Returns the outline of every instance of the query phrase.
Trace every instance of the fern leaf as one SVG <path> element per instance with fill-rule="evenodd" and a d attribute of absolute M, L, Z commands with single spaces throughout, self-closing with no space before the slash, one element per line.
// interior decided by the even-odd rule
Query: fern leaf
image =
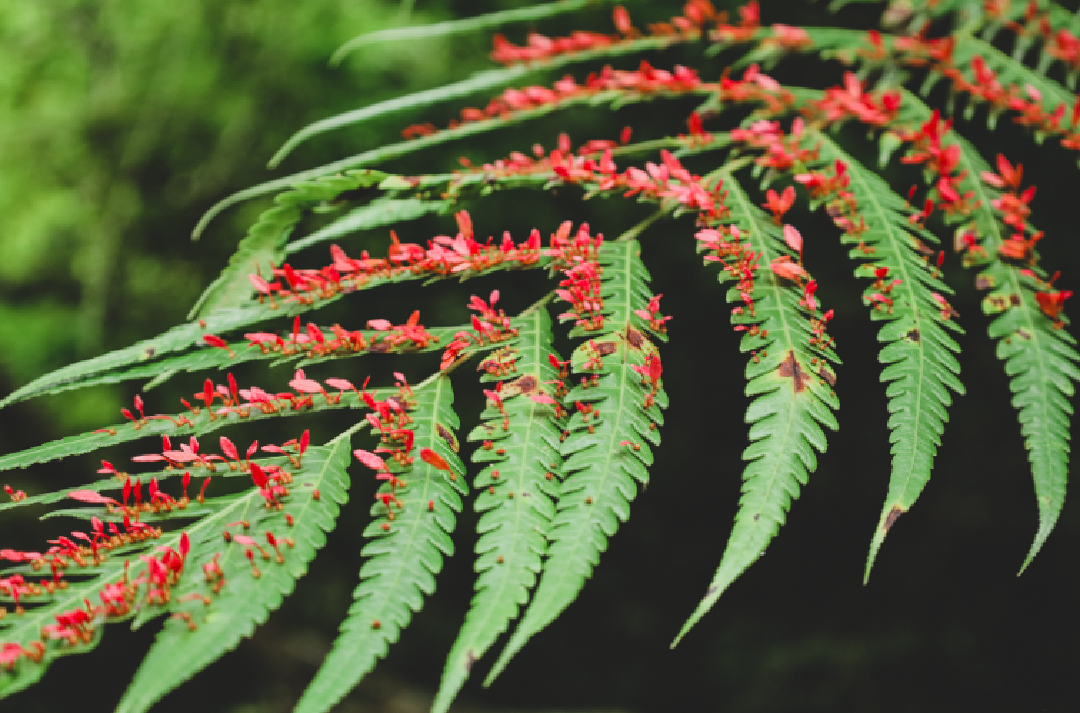
<path fill-rule="evenodd" d="M 823 362 L 826 355 L 808 344 L 813 337 L 810 321 L 800 305 L 801 289 L 764 269 L 755 282 L 753 315 L 741 314 L 737 322 L 758 324 L 768 336 L 744 336 L 740 350 L 756 352 L 747 369 L 747 395 L 756 397 L 748 407 L 746 420 L 752 424 L 749 436 L 751 442 L 742 455 L 748 462 L 743 474 L 742 494 L 733 529 L 716 573 L 704 597 L 672 643 L 673 648 L 713 605 L 726 588 L 760 556 L 785 520 L 785 514 L 816 466 L 815 450 L 825 452 L 826 439 L 821 427 L 838 428 L 832 409 L 838 408 L 838 400 L 825 380 L 836 380 Z M 780 228 L 756 206 L 730 174 L 720 170 L 731 197 L 731 216 L 742 233 L 748 233 L 752 249 L 759 255 L 762 266 L 787 253 Z M 737 287 L 728 291 L 728 302 L 741 301 Z M 721 281 L 731 278 L 724 271 Z M 835 361 L 835 354 L 826 354 Z"/>
<path fill-rule="evenodd" d="M 226 653 L 254 631 L 290 592 L 336 523 L 339 507 L 347 498 L 348 479 L 346 469 L 350 460 L 349 439 L 346 435 L 319 449 L 309 449 L 303 459 L 303 470 L 293 476 L 296 483 L 288 509 L 294 523 L 286 525 L 284 514 L 267 508 L 257 493 L 221 511 L 228 514 L 212 527 L 197 526 L 188 531 L 192 540 L 191 573 L 173 593 L 172 618 L 168 619 L 134 677 L 117 708 L 117 713 L 136 713 L 149 710 L 162 696 Z M 247 521 L 263 549 L 274 552 L 262 538 L 264 530 L 272 533 L 283 542 L 287 536 L 294 544 L 278 546 L 283 558 L 276 563 L 259 562 L 260 578 L 254 579 L 242 546 L 234 542 L 216 562 L 223 568 L 227 583 L 208 608 L 192 596 L 209 596 L 208 585 L 196 566 L 211 562 L 221 547 L 221 524 L 225 519 Z M 174 614 L 182 612 L 192 615 L 193 630 Z M 318 491 L 318 501 L 311 495 Z"/>
<path fill-rule="evenodd" d="M 292 474 L 297 483 L 287 495 L 280 495 L 285 511 L 266 507 L 266 497 L 256 488 L 187 505 L 184 509 L 140 513 L 144 528 L 151 536 L 114 535 L 96 538 L 98 557 L 83 546 L 84 566 L 53 593 L 40 588 L 20 601 L 30 606 L 24 614 L 0 619 L 0 635 L 6 642 L 20 644 L 27 652 L 6 675 L 0 676 L 0 698 L 12 694 L 37 680 L 56 657 L 90 651 L 102 636 L 102 623 L 135 617 L 136 624 L 167 613 L 172 615 L 134 682 L 132 692 L 120 706 L 125 710 L 143 710 L 178 684 L 235 646 L 291 589 L 334 524 L 339 504 L 345 501 L 348 438 L 321 448 L 309 448 Z M 221 538 L 231 521 L 246 520 L 261 539 L 268 530 L 281 539 L 284 562 L 264 565 L 257 580 L 238 537 L 223 547 Z M 164 600 L 151 596 L 151 576 L 145 553 L 161 552 L 163 547 L 182 553 L 184 536 L 192 544 L 174 581 L 153 584 L 170 593 Z M 83 518 L 97 517 L 114 525 L 133 512 L 131 507 L 85 508 L 66 513 Z M 195 522 L 183 530 L 160 534 L 151 523 L 194 518 Z M 70 628 L 79 635 L 65 633 L 62 617 L 81 610 L 89 619 Z M 203 565 L 214 562 L 220 569 L 216 590 L 204 575 Z M 186 652 L 182 660 L 164 650 L 161 640 Z M 21 565 L 5 573 L 10 575 L 31 574 L 31 566 Z M 223 475 L 248 480 L 249 474 L 240 471 Z M 42 562 L 49 563 L 56 555 L 46 555 Z M 261 461 L 270 473 L 271 462 Z M 284 547 L 286 537 L 294 546 Z M 108 487 L 120 488 L 114 480 Z"/>
<path fill-rule="evenodd" d="M 592 386 L 574 386 L 563 401 L 585 405 L 572 416 L 561 448 L 565 478 L 551 532 L 548 554 L 535 595 L 484 684 L 488 686 L 529 639 L 553 621 L 576 598 L 620 523 L 629 517 L 629 505 L 638 492 L 636 481 L 646 486 L 653 457 L 647 443 L 659 444 L 659 435 L 654 424 L 662 423 L 661 408 L 667 408 L 667 394 L 657 385 L 651 400 L 640 373 L 649 357 L 658 358 L 655 346 L 644 334 L 649 325 L 633 312 L 647 304 L 652 295 L 647 286 L 648 274 L 640 259 L 640 247 L 635 240 L 602 246 L 600 255 L 605 323 L 617 326 L 616 330 L 594 338 L 575 349 L 572 359 L 574 371 L 600 377 Z M 577 326 L 571 336 L 587 334 Z"/>
<path fill-rule="evenodd" d="M 193 230 L 193 236 L 196 240 L 214 218 L 229 207 L 250 199 L 287 189 L 297 183 L 394 159 L 453 140 L 480 134 L 507 125 L 501 121 L 466 123 L 453 130 L 440 131 L 433 134 L 367 151 L 317 167 L 269 181 L 231 195 L 213 205 L 200 219 Z M 298 132 L 272 159 L 278 162 L 299 143 L 315 135 L 401 110 L 426 106 L 440 101 L 466 96 L 472 93 L 509 83 L 536 70 L 534 66 L 521 64 L 502 69 L 488 70 L 463 81 L 383 102 L 318 122 Z M 663 48 L 680 40 L 676 35 L 640 38 L 584 51 L 557 55 L 542 66 L 544 70 L 553 71 L 572 63 Z M 514 122 L 545 115 L 552 110 L 549 106 L 538 109 L 515 113 Z"/>
<path fill-rule="evenodd" d="M 974 191 L 980 204 L 975 213 L 975 224 L 983 248 L 993 259 L 977 278 L 977 285 L 991 287 L 993 291 L 982 302 L 984 313 L 1000 315 L 988 327 L 989 337 L 998 340 L 997 356 L 1005 361 L 1005 369 L 1010 378 L 1010 385 L 1032 471 L 1039 517 L 1038 531 L 1019 572 L 1026 569 L 1049 536 L 1063 507 L 1067 477 L 1072 408 L 1068 401 L 1080 376 L 1076 364 L 1080 359 L 1075 347 L 1075 339 L 1063 329 L 1056 329 L 1049 318 L 1042 313 L 1035 299 L 1036 281 L 1022 274 L 1022 268 L 999 259 L 999 249 L 1005 241 L 1001 226 L 991 211 L 991 203 L 998 195 L 977 178 L 991 169 L 969 142 L 951 131 L 949 137 L 961 147 L 960 164 L 968 172 L 962 188 Z"/>
<path fill-rule="evenodd" d="M 842 241 L 859 245 L 850 251 L 851 258 L 865 262 L 855 271 L 858 276 L 875 278 L 875 270 L 885 268 L 888 273 L 864 292 L 873 320 L 888 322 L 878 331 L 878 341 L 885 343 L 878 360 L 887 365 L 880 376 L 887 386 L 890 436 L 893 457 L 887 496 L 870 548 L 864 575 L 865 582 L 884 538 L 897 517 L 910 509 L 929 479 L 951 402 L 949 391 L 965 393 L 958 376 L 960 367 L 954 355 L 960 348 L 945 330 L 961 331 L 955 322 L 942 319 L 942 307 L 933 292 L 949 294 L 951 290 L 928 269 L 922 241 L 937 242 L 932 234 L 907 220 L 908 204 L 878 176 L 843 151 L 829 135 L 815 130 L 806 137 L 809 143 L 819 142 L 820 159 L 827 164 L 842 160 L 850 177 L 849 187 L 866 228 L 857 235 L 846 233 Z M 870 300 L 870 294 L 886 291 L 892 303 L 887 306 Z"/>
<path fill-rule="evenodd" d="M 548 356 L 554 353 L 550 321 L 546 308 L 541 305 L 519 321 L 518 336 L 506 358 L 514 359 L 514 378 L 501 382 L 505 414 L 491 404 L 481 416 L 483 422 L 470 433 L 469 440 L 485 442 L 473 454 L 474 461 L 487 464 L 476 477 L 476 510 L 482 513 L 478 526 L 476 591 L 464 624 L 449 654 L 432 709 L 434 713 L 444 713 L 468 677 L 473 666 L 518 615 L 520 606 L 526 603 L 540 571 L 558 495 L 560 466 L 560 429 L 555 421 L 553 405 L 533 401 L 530 397 L 551 390 L 542 384 L 558 379 L 558 373 L 549 363 Z M 484 374 L 486 381 L 505 378 L 502 374 Z"/>
<path fill-rule="evenodd" d="M 407 486 L 396 493 L 402 504 L 392 521 L 387 518 L 386 507 L 378 502 L 371 511 L 376 518 L 365 531 L 365 537 L 372 538 L 361 553 L 369 558 L 360 571 L 361 582 L 354 593 L 354 602 L 330 653 L 297 704 L 296 713 L 315 713 L 331 709 L 376 665 L 422 605 L 423 595 L 434 592 L 436 575 L 441 569 L 443 556 L 453 554 L 452 533 L 461 504 L 460 494 L 465 494 L 464 467 L 455 452 L 457 440 L 452 433 L 459 421 L 451 407 L 453 396 L 448 377 L 440 375 L 416 390 L 416 407 L 411 411 L 416 449 L 431 448 L 449 465 L 449 472 L 437 470 L 432 464 L 418 462 L 406 471 Z M 382 492 L 392 492 L 386 484 Z"/>
<path fill-rule="evenodd" d="M 983 183 L 979 177 L 992 170 L 972 144 L 951 128 L 943 140 L 943 145 L 959 146 L 958 170 L 964 173 L 958 189 L 973 194 L 971 216 L 953 218 L 949 222 L 965 221 L 980 239 L 981 252 L 965 255 L 965 264 L 985 266 L 975 281 L 978 288 L 994 290 L 982 301 L 983 311 L 989 314 L 1000 314 L 989 327 L 989 336 L 998 340 L 997 355 L 1005 361 L 1026 447 L 1029 452 L 1039 517 L 1037 533 L 1021 568 L 1021 572 L 1029 565 L 1053 529 L 1064 503 L 1069 443 L 1071 407 L 1067 401 L 1074 391 L 1073 383 L 1080 375 L 1075 364 L 1080 358 L 1073 346 L 1074 339 L 1062 329 L 1055 329 L 1035 302 L 1036 280 L 1023 275 L 1021 267 L 1001 260 L 999 250 L 1008 236 L 992 206 L 1000 193 Z M 932 111 L 917 98 L 905 92 L 902 105 L 912 123 L 929 119 Z M 1036 266 L 1032 271 L 1036 278 L 1045 274 Z"/>
<path fill-rule="evenodd" d="M 1019 88 L 1030 87 L 1037 91 L 1040 99 L 1032 101 L 1042 104 L 1046 115 L 1050 115 L 1061 105 L 1068 107 L 1074 103 L 1075 98 L 1071 92 L 1059 83 L 1028 67 L 1018 60 L 1001 51 L 985 40 L 966 34 L 958 34 L 951 59 L 954 66 L 969 76 L 974 77 L 975 73 L 971 63 L 978 57 L 985 61 L 986 65 L 1003 85 L 1015 85 Z M 922 90 L 925 95 L 943 75 L 936 71 L 928 76 Z M 994 105 L 990 110 L 988 122 L 992 129 L 1001 109 Z M 1036 139 L 1041 143 L 1041 135 L 1036 132 Z"/>
<path fill-rule="evenodd" d="M 338 66 L 348 54 L 362 47 L 384 42 L 399 41 L 417 41 L 448 36 L 503 26 L 509 23 L 539 20 L 578 10 L 595 3 L 591 0 L 559 0 L 561 1 L 488 13 L 483 15 L 457 20 L 445 21 L 428 25 L 393 28 L 368 33 L 351 39 L 335 51 L 329 62 L 331 66 Z"/>
<path fill-rule="evenodd" d="M 273 304 L 261 304 L 253 301 L 241 308 L 220 310 L 199 321 L 176 327 L 153 339 L 68 366 L 38 378 L 18 389 L 0 401 L 0 408 L 41 395 L 57 393 L 82 386 L 87 383 L 114 383 L 122 379 L 120 372 L 133 365 L 151 366 L 174 352 L 187 351 L 194 347 L 206 351 L 214 351 L 202 340 L 205 334 L 225 335 L 276 318 L 291 317 L 327 306 L 341 299 L 347 294 L 360 289 L 372 289 L 381 285 L 427 278 L 430 282 L 447 276 L 404 268 L 387 275 L 369 275 L 359 285 L 355 281 L 329 295 L 301 303 L 293 301 L 280 308 Z M 473 269 L 449 275 L 462 279 L 509 269 L 534 269 L 547 267 L 548 258 L 541 257 L 528 265 L 497 261 L 483 269 Z M 193 363 L 210 365 L 216 361 L 214 357 L 193 357 Z M 164 369 L 185 369 L 185 365 L 167 364 Z M 133 378 L 139 378 L 147 374 L 146 370 L 140 369 Z"/>
<path fill-rule="evenodd" d="M 425 107 L 440 102 L 458 99 L 516 81 L 540 69 L 551 73 L 567 65 L 662 48 L 677 41 L 676 37 L 662 36 L 639 38 L 575 52 L 559 54 L 549 58 L 542 65 L 522 64 L 479 72 L 468 79 L 381 102 L 312 123 L 289 138 L 270 160 L 269 167 L 276 168 L 292 150 L 305 141 L 321 134 L 362 123 L 392 113 Z M 323 174 L 372 164 L 383 159 L 411 153 L 417 144 L 441 134 L 454 138 L 477 133 L 502 123 L 482 123 L 472 125 L 466 124 L 451 132 L 442 132 L 386 148 L 392 151 L 379 158 L 368 158 L 369 152 L 324 166 L 317 174 L 306 171 L 293 175 L 297 177 Z M 277 189 L 261 190 L 286 179 L 282 178 L 241 192 L 216 204 L 200 221 L 195 231 L 200 232 L 214 215 L 230 205 Z M 440 144 L 446 138 L 435 141 Z"/>
<path fill-rule="evenodd" d="M 444 212 L 452 205 L 448 200 L 423 200 L 414 198 L 380 198 L 373 200 L 370 204 L 357 208 L 324 227 L 300 239 L 290 241 L 285 247 L 286 254 L 293 254 L 316 244 L 341 238 L 353 233 L 390 225 L 395 225 L 422 217 L 431 213 Z"/>
<path fill-rule="evenodd" d="M 189 313 L 187 318 L 204 317 L 218 310 L 239 307 L 248 301 L 253 291 L 247 274 L 264 268 L 268 270 L 284 261 L 286 244 L 291 233 L 307 210 L 319 204 L 335 200 L 344 192 L 377 185 L 388 175 L 377 171 L 349 171 L 344 175 L 328 176 L 296 184 L 291 189 L 274 197 L 276 205 L 263 213 L 240 242 L 220 276 L 205 290 Z"/>

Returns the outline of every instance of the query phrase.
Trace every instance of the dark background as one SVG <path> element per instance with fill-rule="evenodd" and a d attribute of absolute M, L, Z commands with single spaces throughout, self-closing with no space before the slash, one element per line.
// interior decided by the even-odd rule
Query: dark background
<path fill-rule="evenodd" d="M 964 328 L 961 378 L 970 392 L 956 399 L 931 482 L 917 504 L 889 534 L 868 586 L 862 586 L 863 565 L 889 477 L 888 431 L 875 335 L 835 230 L 825 216 L 796 210 L 788 217 L 805 235 L 808 267 L 818 278 L 844 364 L 839 370 L 840 427 L 776 540 L 674 652 L 667 645 L 704 592 L 720 557 L 737 504 L 746 434 L 743 365 L 714 274 L 694 257 L 691 218 L 660 224 L 641 237 L 664 312 L 674 315 L 663 364 L 671 404 L 651 480 L 578 600 L 523 650 L 489 691 L 479 686 L 494 649 L 462 692 L 454 710 L 791 711 L 1076 710 L 1077 508 L 1067 505 L 1052 537 L 1022 577 L 1015 577 L 1038 524 L 1031 478 L 1003 367 L 993 354 L 971 275 L 952 258 L 945 266 Z M 240 188 L 396 140 L 402 126 L 426 120 L 442 127 L 464 104 L 484 105 L 485 96 L 330 134 L 305 144 L 274 173 L 263 163 L 292 132 L 312 121 L 392 96 L 453 81 L 487 65 L 488 36 L 483 33 L 357 52 L 335 71 L 324 64 L 334 49 L 352 36 L 407 20 L 418 23 L 523 5 L 509 0 L 419 2 L 412 8 L 373 2 L 138 3 L 42 0 L 0 8 L 0 49 L 7 79 L 0 86 L 0 251 L 0 393 L 54 368 L 161 332 L 178 323 L 267 201 L 232 208 L 194 245 L 188 231 L 214 201 Z M 330 646 L 354 589 L 369 495 L 358 484 L 328 544 L 282 609 L 235 651 L 164 699 L 155 710 L 289 711 Z M 438 587 L 388 657 L 339 708 L 344 711 L 425 711 L 471 596 L 475 515 L 465 512 Z M 679 133 L 692 102 L 664 101 L 617 110 L 579 108 L 384 166 L 399 172 L 449 171 L 460 154 L 480 163 L 541 142 L 550 149 L 563 129 L 575 139 L 612 138 L 628 123 L 638 139 Z M 1051 142 L 1039 146 L 1006 119 L 989 133 L 981 110 L 957 127 L 991 158 L 999 151 L 1025 164 L 1025 178 L 1039 186 L 1032 221 L 1048 234 L 1040 246 L 1045 267 L 1065 273 L 1058 286 L 1075 289 L 1077 166 Z M 94 654 L 59 660 L 39 685 L 4 702 L 4 710 L 52 711 L 76 705 L 89 713 L 111 710 L 152 639 L 152 627 L 133 633 L 114 625 Z M 512 192 L 468 206 L 480 235 L 551 233 L 562 220 L 587 221 L 611 238 L 648 213 L 647 207 L 620 201 L 581 201 L 578 191 L 563 188 L 551 196 Z M 398 321 L 419 307 L 430 325 L 463 322 L 467 295 L 501 287 L 508 312 L 521 309 L 549 288 L 538 273 L 414 291 L 414 285 L 359 295 L 319 315 L 348 326 L 376 316 Z M 0 453 L 111 423 L 140 387 L 133 383 L 42 398 L 0 411 Z M 101 457 L 121 462 L 127 456 L 111 451 L 4 474 L 5 481 L 34 493 L 90 481 Z M 764 23 L 874 27 L 880 6 L 853 6 L 832 17 L 822 5 L 765 1 Z M 28 548 L 57 533 L 27 508 L 0 520 L 0 545 Z M 784 83 L 821 87 L 840 81 L 842 66 L 799 57 L 771 71 Z M 708 58 L 694 46 L 649 56 L 659 68 L 685 62 L 713 80 L 736 54 Z M 610 6 L 536 26 L 551 36 L 578 29 L 610 30 Z M 163 410 L 199 386 L 196 375 L 183 375 L 146 395 L 150 410 Z M 379 377 L 404 364 L 366 360 L 321 369 L 312 376 Z M 455 380 L 463 436 L 475 421 L 481 392 L 466 374 Z M 454 228 L 449 216 L 400 225 L 401 238 L 418 242 Z M 637 25 L 676 14 L 679 3 L 628 3 Z M 876 147 L 854 128 L 843 133 L 852 151 L 872 163 Z M 385 247 L 386 234 L 343 240 L 349 254 Z M 237 372 L 240 383 L 285 380 L 286 370 Z M 886 175 L 900 192 L 919 179 L 918 173 L 891 167 Z M 332 417 L 310 423 L 317 443 L 342 429 Z M 324 245 L 297 256 L 294 265 L 325 265 Z M 404 365 L 417 380 L 434 367 L 434 356 Z M 727 129 L 740 117 L 724 115 L 707 128 Z M 713 156 L 689 165 L 704 174 Z M 504 30 L 520 43 L 527 27 Z"/>

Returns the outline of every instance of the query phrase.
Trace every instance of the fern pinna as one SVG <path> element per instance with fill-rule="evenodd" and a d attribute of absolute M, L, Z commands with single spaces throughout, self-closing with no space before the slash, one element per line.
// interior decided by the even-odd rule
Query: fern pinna
<path fill-rule="evenodd" d="M 676 17 L 638 29 L 623 6 L 614 9 L 615 33 L 578 32 L 554 39 L 531 33 L 523 46 L 496 35 L 492 57 L 504 68 L 316 123 L 291 139 L 273 161 L 321 133 L 485 91 L 502 90 L 482 108 L 467 107 L 445 130 L 423 122 L 404 129 L 405 140 L 257 186 L 218 203 L 196 230 L 236 201 L 277 194 L 183 324 L 146 341 L 44 375 L 7 396 L 0 406 L 99 384 L 189 382 L 200 390 L 170 413 L 149 413 L 140 394 L 117 424 L 1 456 L 3 470 L 100 450 L 102 478 L 77 488 L 29 493 L 10 488 L 2 511 L 44 504 L 82 522 L 35 550 L 1 549 L 0 695 L 11 695 L 40 679 L 51 660 L 92 650 L 109 622 L 162 620 L 160 632 L 119 706 L 141 712 L 249 635 L 288 594 L 322 545 L 347 497 L 372 500 L 359 584 L 338 638 L 296 709 L 312 713 L 331 709 L 375 666 L 434 589 L 466 498 L 478 513 L 475 596 L 447 658 L 434 710 L 445 712 L 480 660 L 492 660 L 489 684 L 521 648 L 573 603 L 648 480 L 667 401 L 661 352 L 670 319 L 650 289 L 642 243 L 677 240 L 697 247 L 705 269 L 718 274 L 744 355 L 749 427 L 737 514 L 704 597 L 674 637 L 677 644 L 770 544 L 838 425 L 838 352 L 828 329 L 836 313 L 822 305 L 809 265 L 822 236 L 785 220 L 796 208 L 824 209 L 852 260 L 880 347 L 893 458 L 884 505 L 873 527 L 866 579 L 886 536 L 927 485 L 960 380 L 959 318 L 944 271 L 951 252 L 971 268 L 1011 387 L 1030 461 L 1040 521 L 1022 569 L 1029 566 L 1058 519 L 1064 500 L 1073 384 L 1080 376 L 1063 306 L 1072 295 L 1038 264 L 1040 232 L 1029 222 L 1034 192 L 1015 157 L 985 156 L 954 127 L 953 108 L 963 100 L 967 119 L 985 105 L 991 125 L 1003 115 L 1071 151 L 1080 150 L 1076 17 L 1050 2 L 904 2 L 887 6 L 883 31 L 763 24 L 755 1 L 728 15 L 704 0 L 691 0 Z M 698 104 L 662 137 L 633 143 L 631 126 L 574 146 L 564 133 L 550 151 L 529 139 L 514 153 L 443 173 L 407 175 L 387 169 L 391 160 L 579 106 L 618 106 L 685 98 Z M 400 324 L 375 316 L 348 326 L 313 322 L 317 310 L 386 285 L 422 280 L 425 284 L 528 269 L 545 271 L 550 282 L 521 314 L 506 315 L 499 290 L 470 298 L 466 323 L 428 327 L 417 310 Z M 647 204 L 652 214 L 622 234 L 605 238 L 601 226 L 540 218 L 527 236 L 478 237 L 471 215 L 507 189 L 552 190 Z M 313 443 L 303 424 L 287 442 L 236 445 L 228 436 L 244 423 L 336 411 L 349 425 L 324 444 Z M 587 4 L 568 1 L 359 39 L 347 46 L 466 32 L 566 14 Z M 788 86 L 766 72 L 789 56 L 842 62 L 835 87 Z M 921 167 L 925 188 L 891 186 L 844 127 L 858 125 L 878 142 L 880 162 Z M 613 69 L 604 60 L 664 50 L 702 51 L 702 65 Z M 453 214 L 457 231 L 414 242 L 401 241 L 413 219 Z M 233 372 L 242 363 L 288 364 L 293 376 L 241 387 Z M 394 384 L 370 385 L 365 369 L 343 359 L 394 354 Z M 482 389 L 486 404 L 461 433 L 453 389 Z M 354 236 L 393 227 L 388 253 L 374 257 Z M 118 468 L 108 448 L 135 439 L 149 452 Z M 325 267 L 294 266 L 300 251 L 333 241 Z M 404 354 L 431 352 L 440 359 L 432 374 L 413 375 Z M 340 213 L 299 239 L 292 234 L 313 214 Z M 487 655 L 506 631 L 510 635 L 498 657 Z M 950 91 L 944 106 L 935 104 L 942 79 Z M 471 452 L 472 473 L 459 454 L 463 441 Z M 1009 32 L 1016 51 L 999 49 Z M 480 384 L 461 373 L 474 365 Z"/>

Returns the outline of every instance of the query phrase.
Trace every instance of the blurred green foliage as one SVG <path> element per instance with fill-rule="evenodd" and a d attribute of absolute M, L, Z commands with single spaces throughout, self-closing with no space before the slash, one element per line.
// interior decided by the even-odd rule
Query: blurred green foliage
<path fill-rule="evenodd" d="M 256 207 L 234 211 L 216 224 L 202 244 L 191 244 L 188 233 L 200 214 L 217 198 L 266 178 L 265 161 L 289 134 L 310 121 L 418 88 L 450 81 L 485 63 L 486 37 L 461 38 L 432 40 L 424 47 L 383 45 L 355 52 L 335 71 L 326 66 L 332 52 L 351 37 L 409 20 L 424 23 L 449 17 L 449 3 L 424 3 L 407 19 L 408 6 L 368 0 L 297 2 L 286 0 L 223 3 L 210 0 L 136 3 L 119 0 L 39 0 L 0 5 L 0 202 L 0 255 L 0 342 L 18 347 L 0 350 L 0 392 L 48 370 L 153 335 L 177 323 L 217 271 L 252 219 Z M 60 430 L 84 427 L 116 412 L 116 398 L 76 394 L 53 416 Z M 314 165 L 383 139 L 380 126 L 333 135 L 298 153 L 299 159 Z"/>

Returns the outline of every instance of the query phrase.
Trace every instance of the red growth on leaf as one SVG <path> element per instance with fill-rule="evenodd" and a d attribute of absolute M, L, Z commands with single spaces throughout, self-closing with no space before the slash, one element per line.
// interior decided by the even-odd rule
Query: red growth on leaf
<path fill-rule="evenodd" d="M 420 454 L 421 460 L 439 470 L 443 471 L 452 472 L 450 466 L 443 457 L 430 448 L 420 448 Z"/>
<path fill-rule="evenodd" d="M 82 502 L 94 504 L 118 504 L 116 500 L 112 498 L 103 495 L 98 492 L 91 490 L 82 489 L 69 492 L 68 497 Z"/>

